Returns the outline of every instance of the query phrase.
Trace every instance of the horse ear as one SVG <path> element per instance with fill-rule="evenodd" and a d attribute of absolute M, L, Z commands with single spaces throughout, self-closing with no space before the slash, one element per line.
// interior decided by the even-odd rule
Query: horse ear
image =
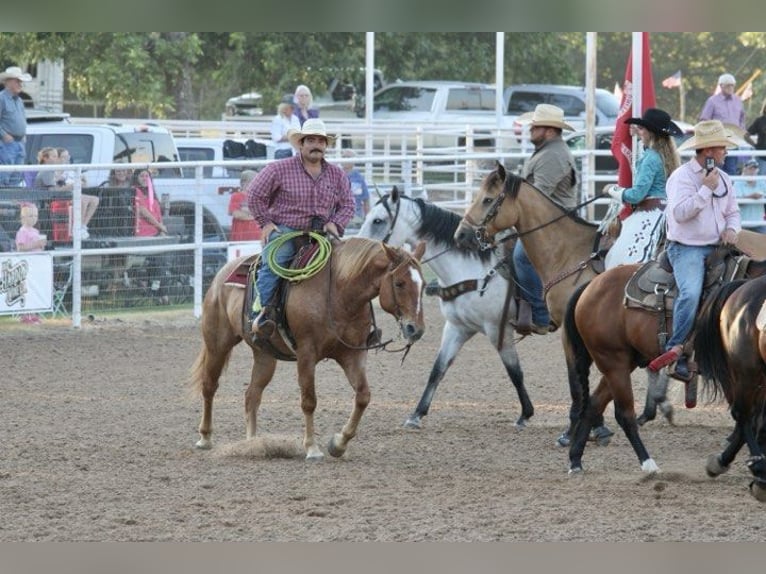
<path fill-rule="evenodd" d="M 394 185 L 391 191 L 390 197 L 392 202 L 398 201 L 400 196 L 399 192 L 398 187 Z"/>
<path fill-rule="evenodd" d="M 497 164 L 496 170 L 499 178 L 504 181 L 506 178 L 506 173 L 504 165 L 498 161 Z"/>
<path fill-rule="evenodd" d="M 378 199 L 382 199 L 383 198 L 383 194 L 381 194 L 377 185 L 377 183 L 375 183 L 374 186 L 375 191 L 378 196 Z"/>
<path fill-rule="evenodd" d="M 425 252 L 426 246 L 426 242 L 424 241 L 420 241 L 417 245 L 413 253 L 412 254 L 415 259 L 419 261 L 421 260 Z"/>

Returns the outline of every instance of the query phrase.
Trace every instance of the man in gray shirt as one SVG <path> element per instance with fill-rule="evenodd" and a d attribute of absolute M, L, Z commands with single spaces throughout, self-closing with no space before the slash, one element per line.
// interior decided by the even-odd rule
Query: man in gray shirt
<path fill-rule="evenodd" d="M 564 112 L 560 107 L 539 103 L 531 117 L 530 130 L 530 140 L 535 146 L 535 150 L 523 167 L 522 177 L 552 199 L 566 208 L 573 208 L 576 204 L 576 169 L 573 155 L 562 137 L 562 130 L 574 130 L 571 126 L 564 122 Z M 514 246 L 513 259 L 516 279 L 520 289 L 520 296 L 531 304 L 532 316 L 531 333 L 544 334 L 549 331 L 550 317 L 543 296 L 543 286 L 538 274 L 528 258 L 521 241 L 517 241 Z M 521 332 L 525 330 L 525 326 L 519 325 L 517 329 Z"/>
<path fill-rule="evenodd" d="M 11 66 L 0 74 L 0 82 L 4 82 L 4 88 L 0 93 L 0 165 L 24 165 L 26 155 L 24 143 L 27 124 L 23 101 L 19 95 L 22 90 L 22 82 L 33 79 L 28 73 L 23 73 L 19 67 Z M 0 172 L 0 187 L 18 186 L 21 181 L 21 172 L 6 172 Z"/>

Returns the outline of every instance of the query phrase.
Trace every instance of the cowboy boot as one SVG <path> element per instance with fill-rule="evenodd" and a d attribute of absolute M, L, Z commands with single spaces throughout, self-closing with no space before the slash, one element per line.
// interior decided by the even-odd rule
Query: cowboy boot
<path fill-rule="evenodd" d="M 274 307 L 271 305 L 267 305 L 263 307 L 258 315 L 254 320 L 252 324 L 252 332 L 257 338 L 264 339 L 269 339 L 275 331 L 276 327 L 276 323 L 275 319 L 276 313 Z"/>

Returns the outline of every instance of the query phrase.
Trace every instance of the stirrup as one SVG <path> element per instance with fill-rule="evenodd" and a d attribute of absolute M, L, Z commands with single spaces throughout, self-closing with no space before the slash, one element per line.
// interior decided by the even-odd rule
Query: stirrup
<path fill-rule="evenodd" d="M 664 367 L 678 360 L 682 352 L 682 348 L 680 345 L 674 347 L 655 358 L 648 364 L 647 368 L 651 371 L 657 372 Z"/>

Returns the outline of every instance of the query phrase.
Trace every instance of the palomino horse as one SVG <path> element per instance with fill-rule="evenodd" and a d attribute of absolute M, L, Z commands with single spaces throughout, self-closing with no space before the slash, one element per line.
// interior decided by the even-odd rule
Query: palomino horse
<path fill-rule="evenodd" d="M 513 227 L 544 285 L 546 302 L 552 322 L 562 325 L 567 302 L 577 286 L 587 282 L 597 275 L 598 267 L 597 244 L 600 236 L 597 226 L 584 220 L 552 200 L 532 185 L 505 170 L 500 163 L 497 168 L 487 175 L 454 235 L 458 245 L 483 249 L 497 233 Z M 570 426 L 557 440 L 561 446 L 567 446 L 581 409 L 580 383 L 576 379 L 572 364 L 567 363 L 572 405 L 570 409 Z M 594 429 L 595 437 L 600 444 L 606 444 L 613 433 L 603 425 L 603 421 L 597 421 Z M 647 397 L 647 419 L 655 418 L 656 403 L 650 393 Z"/>
<path fill-rule="evenodd" d="M 515 316 L 512 284 L 497 272 L 501 264 L 490 250 L 479 252 L 458 247 L 453 237 L 461 218 L 455 213 L 424 201 L 402 195 L 395 186 L 391 193 L 382 197 L 368 213 L 357 235 L 379 239 L 391 245 L 417 244 L 424 240 L 426 247 L 423 262 L 427 262 L 437 277 L 439 284 L 440 307 L 445 320 L 440 347 L 421 398 L 414 411 L 405 422 L 405 428 L 421 428 L 422 418 L 427 415 L 436 389 L 464 344 L 477 333 L 482 333 L 488 337 L 498 352 L 508 375 L 517 392 L 521 405 L 521 414 L 515 425 L 525 427 L 534 410 L 523 381 L 523 375 L 513 337 L 513 328 L 503 318 L 505 305 L 507 316 Z"/>
<path fill-rule="evenodd" d="M 720 390 L 729 404 L 731 414 L 735 422 L 735 429 L 725 450 L 719 455 L 711 455 L 706 466 L 707 474 L 713 478 L 725 472 L 743 445 L 747 444 L 750 454 L 747 465 L 754 477 L 749 490 L 760 502 L 766 502 L 766 276 L 743 283 L 735 282 L 724 285 L 704 305 L 696 321 L 695 354 L 700 374 L 706 380 L 706 388 L 714 397 Z"/>
<path fill-rule="evenodd" d="M 307 459 L 321 459 L 324 455 L 315 442 L 313 414 L 316 406 L 315 367 L 322 359 L 333 359 L 341 366 L 355 393 L 352 413 L 340 432 L 333 435 L 327 450 L 334 457 L 342 456 L 349 442 L 356 434 L 359 422 L 370 400 L 370 391 L 365 369 L 369 346 L 367 342 L 374 322 L 372 300 L 378 296 L 381 308 L 396 318 L 408 346 L 418 340 L 425 331 L 422 301 L 424 282 L 419 261 L 425 246 L 419 245 L 411 256 L 406 250 L 392 248 L 377 241 L 353 237 L 333 244 L 330 260 L 320 272 L 308 279 L 290 285 L 285 304 L 286 324 L 294 340 L 292 345 L 285 344 L 285 330 L 280 328 L 272 336 L 270 342 L 283 355 L 295 357 L 301 394 L 301 406 L 305 419 L 303 444 Z M 252 439 L 256 433 L 256 419 L 263 392 L 275 372 L 277 360 L 271 353 L 251 341 L 250 334 L 244 332 L 243 309 L 245 288 L 228 284 L 227 279 L 246 258 L 240 258 L 226 264 L 216 275 L 204 299 L 201 325 L 203 346 L 192 368 L 192 382 L 203 398 L 203 414 L 199 429 L 200 439 L 195 446 L 203 449 L 211 447 L 212 407 L 220 376 L 234 346 L 244 339 L 252 349 L 254 359 L 250 384 L 245 394 L 246 436 Z"/>
<path fill-rule="evenodd" d="M 588 284 L 577 289 L 569 302 L 565 322 L 567 356 L 575 368 L 575 378 L 582 383 L 582 397 L 588 397 L 589 387 L 588 377 L 591 364 L 595 363 L 602 376 L 589 400 L 585 400 L 580 422 L 576 427 L 569 452 L 571 473 L 582 471 L 582 458 L 591 422 L 600 419 L 607 404 L 613 399 L 615 416 L 639 459 L 643 471 L 650 473 L 658 471 L 656 463 L 649 455 L 639 435 L 630 376 L 635 367 L 644 367 L 664 350 L 660 344 L 658 334 L 660 327 L 670 326 L 664 312 L 659 313 L 636 307 L 629 307 L 624 304 L 627 283 L 642 264 L 615 267 L 599 275 Z M 766 273 L 766 262 L 750 261 L 745 270 L 745 276 L 754 277 Z M 698 335 L 693 336 L 698 345 L 715 344 L 698 341 L 707 337 Z M 698 359 L 703 359 L 703 355 L 695 355 Z"/>

